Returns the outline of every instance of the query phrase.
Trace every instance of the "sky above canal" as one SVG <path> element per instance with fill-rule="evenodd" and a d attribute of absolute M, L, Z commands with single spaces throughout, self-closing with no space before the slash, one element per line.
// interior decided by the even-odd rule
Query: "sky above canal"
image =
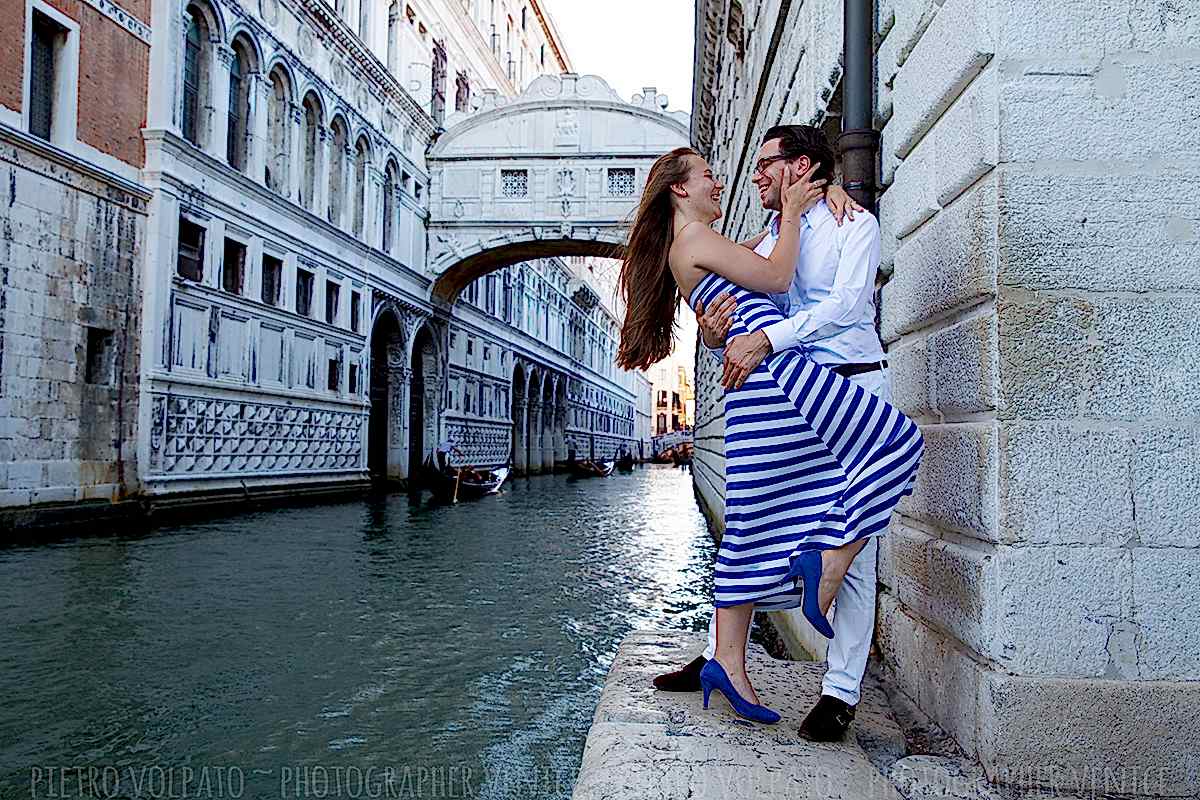
<path fill-rule="evenodd" d="M 693 62 L 694 4 L 692 0 L 609 0 L 599 3 L 588 0 L 548 0 L 547 4 L 559 29 L 576 72 L 603 76 L 624 100 L 628 100 L 647 86 L 654 86 L 669 98 L 669 109 L 690 111 Z"/>
<path fill-rule="evenodd" d="M 574 70 L 581 74 L 595 74 L 604 78 L 623 99 L 628 100 L 648 86 L 655 86 L 659 93 L 668 95 L 669 110 L 681 110 L 690 113 L 693 66 L 694 0 L 609 0 L 601 4 L 587 0 L 545 0 L 564 42 Z M 672 361 L 685 365 L 691 375 L 697 331 L 694 315 L 683 308 L 679 317 L 678 337 Z M 612 262 L 607 268 L 618 271 L 620 262 Z"/>

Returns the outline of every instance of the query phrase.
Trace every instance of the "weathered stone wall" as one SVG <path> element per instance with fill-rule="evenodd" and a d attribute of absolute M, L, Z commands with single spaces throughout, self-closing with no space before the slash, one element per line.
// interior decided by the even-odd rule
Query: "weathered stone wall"
<path fill-rule="evenodd" d="M 76 135 L 80 146 L 111 157 L 119 162 L 137 167 L 143 164 L 144 150 L 139 130 L 146 120 L 149 44 L 130 32 L 144 30 L 150 21 L 150 0 L 113 0 L 109 3 L 85 0 L 47 0 L 46 4 L 79 25 Z M 28 36 L 26 25 L 27 0 L 0 0 L 0 73 L 0 120 L 18 118 L 22 108 L 23 82 L 27 73 L 25 59 Z"/>
<path fill-rule="evenodd" d="M 1200 140 L 1195 135 L 1200 99 L 1200 9 L 1180 3 L 881 0 L 878 4 L 878 126 L 881 130 L 883 265 L 881 332 L 891 360 L 896 403 L 921 423 L 928 446 L 915 495 L 904 503 L 883 550 L 878 644 L 885 668 L 897 685 L 983 763 L 991 779 L 1012 784 L 1170 796 L 1200 792 L 1200 631 L 1188 605 L 1200 589 L 1200 545 L 1189 515 L 1200 499 L 1195 340 L 1200 333 Z M 744 66 L 730 57 L 729 2 L 701 3 L 694 133 L 732 187 L 726 233 L 744 237 L 761 221 L 745 188 L 753 130 L 781 120 L 811 123 L 825 117 L 821 91 L 801 76 L 823 74 L 811 57 L 841 43 L 839 3 L 822 31 L 791 17 L 822 4 L 743 4 L 749 40 Z M 696 490 L 719 519 L 722 503 L 721 410 L 713 360 L 699 352 Z M 756 50 L 781 6 L 789 16 L 772 62 Z M 799 84 L 809 95 L 785 104 L 777 101 Z"/>
<path fill-rule="evenodd" d="M 894 0 L 880 4 L 878 65 L 884 181 L 891 184 L 881 201 L 885 259 L 895 270 L 883 293 L 882 326 L 900 405 L 922 423 L 928 447 L 918 486 L 888 540 L 882 567 L 881 650 L 899 686 L 982 760 L 993 780 L 1084 789 L 1115 771 L 1121 791 L 1181 795 L 1200 789 L 1196 718 L 1200 707 L 1200 630 L 1185 608 L 1199 589 L 1200 541 L 1183 518 L 1199 499 L 1194 339 L 1200 334 L 1199 147 L 1194 132 L 1200 105 L 1200 10 L 1182 4 Z"/>
<path fill-rule="evenodd" d="M 137 488 L 136 436 L 135 429 L 139 385 L 140 255 L 145 234 L 147 193 L 39 141 L 0 124 L 0 390 L 0 508 L 95 499 L 119 499 Z"/>

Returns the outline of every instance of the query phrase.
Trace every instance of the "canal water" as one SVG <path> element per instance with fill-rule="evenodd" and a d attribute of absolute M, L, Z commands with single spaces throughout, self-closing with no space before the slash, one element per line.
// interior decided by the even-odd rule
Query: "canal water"
<path fill-rule="evenodd" d="M 633 628 L 703 629 L 707 627 L 715 549 L 693 497 L 690 474 L 668 467 L 649 467 L 605 479 L 573 480 L 562 475 L 515 480 L 502 495 L 456 506 L 435 506 L 398 495 L 352 503 L 270 511 L 140 533 L 99 530 L 98 535 L 0 549 L 0 797 L 420 797 L 569 798 L 593 712 L 618 643 Z"/>

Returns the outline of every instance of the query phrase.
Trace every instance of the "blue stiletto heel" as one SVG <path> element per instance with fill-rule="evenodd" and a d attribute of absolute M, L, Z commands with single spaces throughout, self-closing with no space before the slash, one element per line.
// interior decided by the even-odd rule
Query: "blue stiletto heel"
<path fill-rule="evenodd" d="M 779 714 L 765 706 L 751 703 L 740 695 L 733 686 L 725 670 L 714 658 L 709 660 L 701 671 L 700 679 L 704 694 L 704 708 L 708 709 L 710 692 L 715 689 L 723 694 L 736 714 L 750 720 L 770 724 L 778 722 L 781 718 Z"/>
<path fill-rule="evenodd" d="M 802 609 L 805 616 L 817 631 L 827 638 L 832 639 L 835 634 L 825 615 L 821 613 L 819 603 L 819 588 L 822 569 L 821 551 L 817 550 L 806 550 L 798 557 L 798 565 L 803 581 L 803 604 Z"/>

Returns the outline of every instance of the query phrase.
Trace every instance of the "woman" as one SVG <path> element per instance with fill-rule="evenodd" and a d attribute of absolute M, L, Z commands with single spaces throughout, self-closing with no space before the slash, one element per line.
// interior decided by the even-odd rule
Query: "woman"
<path fill-rule="evenodd" d="M 772 353 L 740 387 L 725 394 L 726 529 L 719 549 L 715 576 L 717 648 L 700 673 L 706 709 L 712 689 L 720 690 L 741 717 L 775 723 L 780 715 L 760 704 L 745 671 L 745 640 L 754 609 L 799 608 L 819 632 L 834 637 L 826 615 L 852 560 L 869 538 L 883 533 L 898 499 L 909 493 L 924 445 L 918 427 L 895 408 L 843 377 L 811 361 L 801 349 Z M 765 293 L 786 291 L 792 280 L 798 255 L 801 215 L 822 196 L 824 180 L 809 181 L 818 164 L 798 178 L 785 169 L 779 240 L 768 259 L 714 232 L 710 225 L 721 217 L 720 198 L 722 189 L 705 160 L 690 148 L 679 148 L 660 158 L 651 169 L 622 263 L 621 286 L 628 306 L 617 361 L 624 369 L 645 368 L 669 355 L 676 309 L 682 297 L 707 304 L 725 291 L 738 303 L 728 338 L 757 330 L 784 318 Z"/>

